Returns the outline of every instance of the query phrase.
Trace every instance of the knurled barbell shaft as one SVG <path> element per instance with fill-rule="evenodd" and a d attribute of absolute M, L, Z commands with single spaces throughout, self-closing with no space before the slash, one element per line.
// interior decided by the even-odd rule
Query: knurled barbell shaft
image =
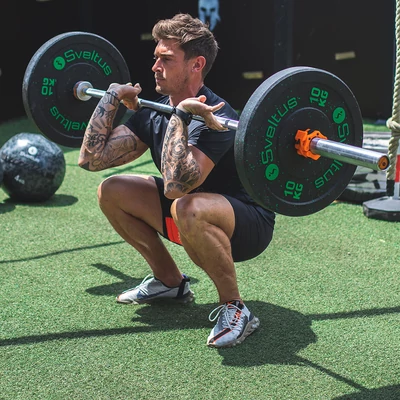
<path fill-rule="evenodd" d="M 387 155 L 377 152 L 354 146 L 325 139 L 317 138 L 313 138 L 310 143 L 310 149 L 312 153 L 320 155 L 324 157 L 355 165 L 364 167 L 379 171 L 385 170 L 389 165 L 389 159 Z M 93 97 L 99 98 L 103 97 L 106 91 L 93 88 L 90 82 L 83 81 L 77 83 L 74 88 L 74 94 L 77 99 L 85 101 Z M 138 98 L 139 100 L 139 107 L 144 107 L 153 109 L 164 113 L 171 114 L 173 110 L 172 106 Z M 223 126 L 233 130 L 238 130 L 239 121 L 217 116 L 215 117 Z M 204 119 L 200 116 L 194 115 L 193 119 L 204 122 Z"/>
<path fill-rule="evenodd" d="M 106 91 L 93 88 L 89 82 L 83 81 L 76 84 L 74 89 L 76 98 L 84 101 L 88 100 L 92 97 L 100 98 L 104 96 L 105 92 Z M 150 101 L 139 98 L 139 107 L 144 107 L 153 109 L 164 113 L 171 114 L 173 110 L 173 107 L 168 105 Z M 238 130 L 238 121 L 233 120 L 216 116 L 217 120 L 225 127 L 229 129 Z M 205 121 L 201 116 L 193 115 L 193 119 L 203 122 Z"/>

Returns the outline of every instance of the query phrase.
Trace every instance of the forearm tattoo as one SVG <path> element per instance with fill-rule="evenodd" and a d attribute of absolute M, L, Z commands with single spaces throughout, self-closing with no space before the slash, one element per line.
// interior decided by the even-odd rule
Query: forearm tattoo
<path fill-rule="evenodd" d="M 139 146 L 136 138 L 128 128 L 119 130 L 117 134 L 111 135 L 114 118 L 119 106 L 119 101 L 115 92 L 111 90 L 102 97 L 93 113 L 83 138 L 83 145 L 81 149 L 82 158 L 85 158 L 85 151 L 91 154 L 90 160 L 81 167 L 87 170 L 100 170 L 121 165 L 135 159 L 134 154 Z"/>
<path fill-rule="evenodd" d="M 178 190 L 183 193 L 188 193 L 200 178 L 200 168 L 191 151 L 188 145 L 188 128 L 179 118 L 172 114 L 164 139 L 161 160 L 161 169 L 165 184 L 165 193 L 174 190 Z"/>
<path fill-rule="evenodd" d="M 103 149 L 103 151 L 93 158 L 89 164 L 89 162 L 81 167 L 87 170 L 102 170 L 107 168 L 119 166 L 127 162 L 132 160 L 131 153 L 134 153 L 137 149 L 138 144 L 136 138 L 129 132 L 126 133 L 115 138 L 110 138 Z"/>
<path fill-rule="evenodd" d="M 112 124 L 119 106 L 119 102 L 115 92 L 111 91 L 105 94 L 101 99 L 92 115 L 84 135 L 83 142 L 84 145 L 89 152 L 98 152 L 102 150 L 112 129 Z"/>

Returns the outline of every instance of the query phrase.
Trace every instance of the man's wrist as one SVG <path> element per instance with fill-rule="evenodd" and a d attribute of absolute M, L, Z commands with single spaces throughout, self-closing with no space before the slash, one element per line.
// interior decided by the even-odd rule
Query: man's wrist
<path fill-rule="evenodd" d="M 174 114 L 176 115 L 188 126 L 192 120 L 193 114 L 188 112 L 186 112 L 175 107 L 173 107 L 172 114 Z"/>
<path fill-rule="evenodd" d="M 113 90 L 109 90 L 105 92 L 107 94 L 113 97 L 119 102 L 121 102 L 121 100 L 119 98 L 117 93 Z"/>

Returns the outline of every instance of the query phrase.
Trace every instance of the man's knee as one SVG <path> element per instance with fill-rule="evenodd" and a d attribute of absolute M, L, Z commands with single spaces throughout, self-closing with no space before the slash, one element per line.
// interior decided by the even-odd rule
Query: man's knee
<path fill-rule="evenodd" d="M 201 201 L 192 195 L 186 195 L 181 198 L 175 200 L 171 207 L 171 214 L 173 218 L 175 223 L 179 229 L 182 234 L 193 232 L 193 233 L 195 229 L 199 227 L 199 223 L 202 218 L 203 214 L 203 210 L 201 206 Z"/>
<path fill-rule="evenodd" d="M 211 225 L 220 228 L 231 239 L 235 226 L 235 216 L 233 208 L 227 199 L 221 195 L 209 194 L 200 194 L 189 194 L 175 200 L 171 208 L 171 214 L 179 230 L 183 236 L 200 234 Z"/>
<path fill-rule="evenodd" d="M 118 182 L 120 181 L 119 176 L 112 176 L 102 181 L 98 187 L 97 194 L 98 200 L 100 204 L 104 203 L 105 201 L 110 200 L 111 196 L 117 192 L 118 188 L 118 186 L 122 183 Z"/>

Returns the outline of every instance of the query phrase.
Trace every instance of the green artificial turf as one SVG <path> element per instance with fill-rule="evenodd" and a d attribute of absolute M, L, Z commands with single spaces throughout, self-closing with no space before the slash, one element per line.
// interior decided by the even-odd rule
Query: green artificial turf
<path fill-rule="evenodd" d="M 90 173 L 77 167 L 78 149 L 65 149 L 67 171 L 62 185 L 52 199 L 40 204 L 13 203 L 0 189 L 0 226 L 2 232 L 0 246 L 0 399 L 26 400 L 39 399 L 141 399 L 145 400 L 216 399 L 226 400 L 245 399 L 319 399 L 400 399 L 400 278 L 400 227 L 398 223 L 369 219 L 364 216 L 360 205 L 335 202 L 318 213 L 303 217 L 277 216 L 274 239 L 268 249 L 259 257 L 236 265 L 241 292 L 247 305 L 261 320 L 260 328 L 241 345 L 230 349 L 210 349 L 204 344 L 213 325 L 207 317 L 217 304 L 217 292 L 206 274 L 190 261 L 181 247 L 165 242 L 182 270 L 191 277 L 197 301 L 189 305 L 154 305 L 126 306 L 115 303 L 115 294 L 139 283 L 149 272 L 147 265 L 112 229 L 98 208 L 96 194 L 97 185 L 106 177 L 115 173 L 157 173 L 147 154 L 130 165 L 98 173 Z M 20 131 L 35 131 L 29 121 L 24 119 L 0 125 L 1 141 Z"/>

